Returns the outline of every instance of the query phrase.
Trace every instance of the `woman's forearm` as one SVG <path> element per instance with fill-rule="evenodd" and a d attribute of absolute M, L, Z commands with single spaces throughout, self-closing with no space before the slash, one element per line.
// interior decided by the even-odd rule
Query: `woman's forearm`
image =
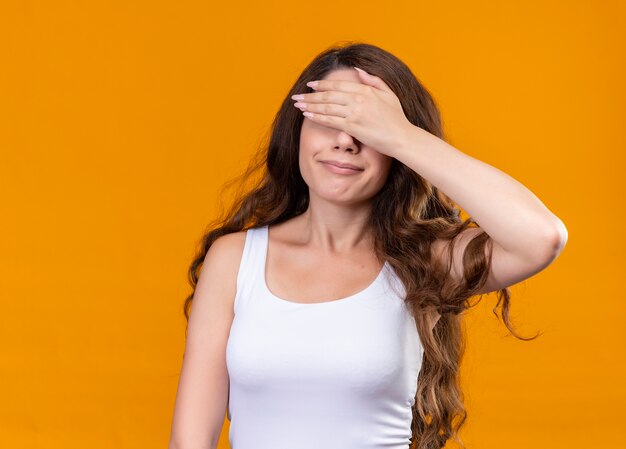
<path fill-rule="evenodd" d="M 567 241 L 567 231 L 561 220 L 557 217 L 528 189 L 509 175 L 494 167 L 462 152 L 443 140 L 416 126 L 412 126 L 406 134 L 394 155 L 395 158 L 415 171 L 447 195 L 472 217 L 489 236 L 509 252 L 534 258 L 540 257 L 555 258 Z"/>

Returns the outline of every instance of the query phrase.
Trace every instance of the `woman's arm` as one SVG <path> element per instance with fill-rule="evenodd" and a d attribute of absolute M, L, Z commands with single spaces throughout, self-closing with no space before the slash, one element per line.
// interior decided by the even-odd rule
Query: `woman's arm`
<path fill-rule="evenodd" d="M 483 292 L 493 291 L 520 282 L 546 267 L 560 254 L 568 239 L 568 232 L 562 221 L 556 216 L 529 190 L 519 182 L 500 170 L 458 150 L 443 140 L 416 126 L 410 126 L 393 156 L 425 178 L 448 196 L 469 214 L 493 240 L 492 274 Z M 453 271 L 457 276 L 461 276 L 463 251 L 471 239 L 481 229 L 469 228 L 459 235 L 454 254 Z M 447 242 L 438 241 L 433 247 L 434 253 L 443 258 Z"/>
<path fill-rule="evenodd" d="M 407 119 L 397 96 L 381 78 L 358 69 L 360 83 L 344 80 L 314 80 L 306 84 L 317 92 L 300 94 L 292 96 L 308 119 L 320 124 L 344 131 L 364 144 L 398 160 L 426 179 L 449 197 L 468 213 L 481 227 L 465 229 L 456 239 L 452 273 L 462 273 L 462 257 L 464 249 L 475 233 L 485 231 L 493 242 L 492 272 L 485 288 L 490 291 L 506 287 L 522 280 L 546 267 L 559 255 L 567 241 L 568 233 L 562 221 L 546 208 L 536 196 L 513 178 L 499 170 L 458 150 L 440 138 L 414 125 Z M 433 254 L 442 258 L 446 264 L 444 248 L 450 242 L 434 242 Z"/>
<path fill-rule="evenodd" d="M 236 280 L 245 240 L 245 233 L 241 232 L 220 236 L 211 246 L 205 257 L 194 295 L 188 326 L 186 344 L 173 417 L 169 449 L 216 449 L 221 432 L 228 403 L 229 379 L 226 364 L 226 347 L 234 315 L 233 306 L 236 289 Z"/>

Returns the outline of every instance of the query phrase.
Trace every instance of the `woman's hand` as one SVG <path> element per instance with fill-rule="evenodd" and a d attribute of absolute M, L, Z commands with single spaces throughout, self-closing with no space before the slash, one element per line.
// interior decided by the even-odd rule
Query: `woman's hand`
<path fill-rule="evenodd" d="M 292 95 L 292 99 L 298 101 L 293 105 L 302 109 L 304 116 L 317 123 L 344 131 L 365 145 L 393 158 L 396 151 L 410 135 L 410 130 L 416 128 L 405 116 L 399 99 L 381 78 L 355 68 L 362 83 L 342 80 L 317 80 L 306 84 L 317 91 L 313 93 Z"/>

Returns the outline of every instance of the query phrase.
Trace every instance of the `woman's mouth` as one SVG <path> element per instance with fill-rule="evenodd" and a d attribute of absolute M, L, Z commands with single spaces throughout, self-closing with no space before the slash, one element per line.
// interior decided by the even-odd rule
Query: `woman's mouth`
<path fill-rule="evenodd" d="M 363 169 L 354 168 L 346 167 L 340 167 L 336 165 L 329 161 L 321 161 L 322 164 L 330 171 L 334 173 L 341 174 L 352 175 L 357 174 L 363 171 Z"/>

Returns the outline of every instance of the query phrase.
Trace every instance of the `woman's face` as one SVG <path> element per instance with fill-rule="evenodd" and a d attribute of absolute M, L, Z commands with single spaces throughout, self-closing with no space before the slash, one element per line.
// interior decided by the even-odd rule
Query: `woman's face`
<path fill-rule="evenodd" d="M 385 183 L 393 158 L 366 146 L 345 132 L 337 129 L 322 125 L 304 117 L 300 136 L 299 159 L 299 166 L 302 177 L 309 187 L 310 193 L 335 202 L 354 203 L 366 201 L 375 195 Z M 328 74 L 322 79 L 341 80 L 360 82 L 359 77 L 354 69 L 338 69 Z M 334 161 L 341 164 L 351 164 L 359 170 L 339 169 L 328 163 Z"/>

